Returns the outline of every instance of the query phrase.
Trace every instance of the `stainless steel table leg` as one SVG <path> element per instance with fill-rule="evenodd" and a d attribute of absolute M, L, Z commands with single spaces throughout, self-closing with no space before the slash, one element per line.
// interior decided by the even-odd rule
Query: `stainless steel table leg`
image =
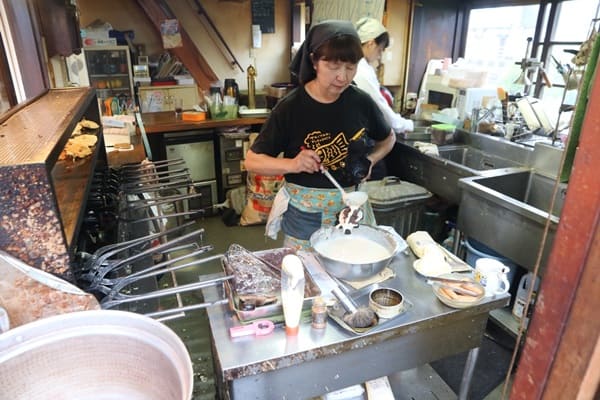
<path fill-rule="evenodd" d="M 461 236 L 462 238 L 461 231 L 457 228 L 455 227 L 454 231 L 453 244 L 453 248 L 452 250 L 455 255 L 460 256 L 462 255 L 458 253 L 461 251 Z"/>
<path fill-rule="evenodd" d="M 481 348 L 477 347 L 470 350 L 468 355 L 464 369 L 458 396 L 458 400 L 467 400 L 468 398 L 469 391 L 472 378 L 478 355 L 480 349 Z"/>

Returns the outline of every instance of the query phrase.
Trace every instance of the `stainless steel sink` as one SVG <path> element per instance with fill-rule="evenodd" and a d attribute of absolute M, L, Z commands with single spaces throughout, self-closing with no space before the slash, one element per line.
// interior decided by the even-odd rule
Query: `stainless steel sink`
<path fill-rule="evenodd" d="M 487 165 L 483 162 L 477 169 L 483 170 L 488 169 L 502 168 L 512 166 L 521 166 L 528 165 L 532 157 L 533 152 L 531 148 L 496 137 L 484 134 L 470 133 L 460 130 L 456 133 L 456 144 L 466 148 L 465 155 L 468 161 L 468 153 L 473 153 L 472 159 L 477 160 L 480 158 L 487 158 L 493 161 Z M 439 148 L 443 151 L 446 145 Z M 499 164 L 492 162 L 496 160 Z"/>
<path fill-rule="evenodd" d="M 455 133 L 454 144 L 438 146 L 439 156 L 422 154 L 415 146 L 416 142 L 409 140 L 400 141 L 401 145 L 396 149 L 393 157 L 395 161 L 388 169 L 394 174 L 424 187 L 453 204 L 460 204 L 460 189 L 457 181 L 462 178 L 481 175 L 489 170 L 530 165 L 533 149 L 488 135 L 470 133 L 460 130 Z"/>
<path fill-rule="evenodd" d="M 511 168 L 502 170 L 491 171 L 485 175 L 460 179 L 461 197 L 458 219 L 458 227 L 466 236 L 474 238 L 523 267 L 530 269 L 534 267 L 540 245 L 544 239 L 544 231 L 547 224 L 548 231 L 542 255 L 542 266 L 544 265 L 552 245 L 566 194 L 567 184 L 559 183 L 555 196 L 555 180 L 537 173 L 533 170 L 522 168 Z M 550 210 L 553 197 L 555 203 Z"/>
<path fill-rule="evenodd" d="M 450 161 L 475 170 L 487 170 L 492 169 L 513 167 L 521 165 L 517 161 L 509 160 L 501 157 L 501 156 L 489 153 L 476 148 L 464 145 L 457 145 L 455 146 L 443 146 L 439 148 L 439 156 Z"/>

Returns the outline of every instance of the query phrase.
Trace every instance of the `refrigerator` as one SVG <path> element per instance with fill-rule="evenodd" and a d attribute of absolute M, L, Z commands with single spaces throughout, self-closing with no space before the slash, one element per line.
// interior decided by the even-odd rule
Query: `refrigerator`
<path fill-rule="evenodd" d="M 132 111 L 135 105 L 132 69 L 130 52 L 128 46 L 95 46 L 82 48 L 85 61 L 85 68 L 87 72 L 88 84 L 96 89 L 101 109 L 103 115 L 107 116 L 120 114 L 124 114 L 127 110 Z"/>

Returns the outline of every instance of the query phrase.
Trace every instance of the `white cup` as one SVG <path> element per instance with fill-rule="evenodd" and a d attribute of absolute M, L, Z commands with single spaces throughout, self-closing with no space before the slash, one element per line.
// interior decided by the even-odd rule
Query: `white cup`
<path fill-rule="evenodd" d="M 505 139 L 506 139 L 510 140 L 514 134 L 515 129 L 516 127 L 514 123 L 513 123 L 510 122 L 505 124 Z"/>
<path fill-rule="evenodd" d="M 485 289 L 485 296 L 490 297 L 495 295 L 499 295 L 507 293 L 510 285 L 507 278 L 507 275 L 510 270 L 509 266 L 506 266 L 496 259 L 486 258 L 481 258 L 476 261 L 475 274 L 475 280 L 481 284 Z"/>

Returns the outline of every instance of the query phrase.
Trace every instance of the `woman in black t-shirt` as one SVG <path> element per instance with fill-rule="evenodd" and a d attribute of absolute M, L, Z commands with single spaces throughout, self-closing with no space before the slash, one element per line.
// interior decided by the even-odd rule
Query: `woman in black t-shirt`
<path fill-rule="evenodd" d="M 340 193 L 320 171 L 326 167 L 343 187 L 352 187 L 369 177 L 372 165 L 383 159 L 394 145 L 395 137 L 380 111 L 369 95 L 352 85 L 358 61 L 362 58 L 361 44 L 355 29 L 349 21 L 324 21 L 312 27 L 290 66 L 301 85 L 279 101 L 246 156 L 245 166 L 249 171 L 264 175 L 284 175 L 286 183 L 277 195 L 267 226 L 267 232 L 272 238 L 281 227 L 285 234 L 284 245 L 297 248 L 307 247 L 310 235 L 322 226 L 335 224 L 336 214 L 345 207 Z M 372 214 L 364 223 L 375 223 Z"/>

